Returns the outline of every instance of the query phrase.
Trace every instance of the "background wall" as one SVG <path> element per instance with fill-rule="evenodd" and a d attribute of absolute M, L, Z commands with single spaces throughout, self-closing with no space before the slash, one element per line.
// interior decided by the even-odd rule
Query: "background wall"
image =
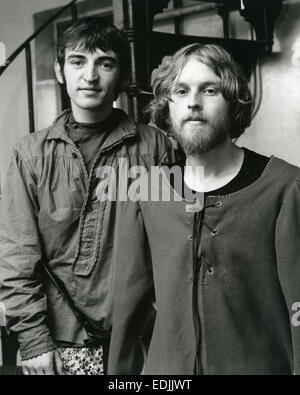
<path fill-rule="evenodd" d="M 3 178 L 6 172 L 12 145 L 23 136 L 29 133 L 29 127 L 27 97 L 27 90 L 25 62 L 25 54 L 22 53 L 4 73 L 0 78 L 0 187 L 3 182 Z M 55 26 L 50 26 L 32 43 L 33 64 L 35 115 L 35 123 L 38 130 L 49 125 L 57 114 L 60 108 L 60 98 L 59 89 L 54 76 L 53 70 L 55 31 Z M 51 10 L 70 4 L 70 0 L 0 0 L 0 42 L 5 44 L 7 57 L 45 21 L 51 17 Z M 79 14 L 93 15 L 96 6 L 105 12 L 112 11 L 112 0 L 83 0 L 77 2 Z M 60 21 L 70 20 L 70 10 L 66 10 L 60 17 Z"/>
<path fill-rule="evenodd" d="M 7 167 L 9 156 L 9 151 L 14 142 L 24 135 L 28 133 L 27 90 L 25 68 L 25 55 L 20 55 L 19 57 L 0 78 L 0 175 L 2 180 Z M 65 5 L 69 1 L 63 0 L 0 0 L 0 41 L 4 43 L 6 47 L 7 57 L 27 38 L 34 32 L 33 23 L 33 13 L 41 11 L 50 8 Z"/>
<path fill-rule="evenodd" d="M 290 0 L 284 2 L 284 6 L 276 25 L 276 32 L 274 49 L 279 51 L 269 58 L 261 59 L 262 71 L 263 95 L 262 105 L 259 112 L 254 120 L 252 125 L 239 140 L 239 144 L 243 145 L 268 155 L 274 154 L 290 162 L 300 166 L 300 65 L 297 59 L 299 55 L 299 46 L 295 45 L 300 39 L 300 0 Z"/>
<path fill-rule="evenodd" d="M 262 101 L 260 109 L 252 124 L 238 140 L 236 144 L 249 148 L 266 155 L 274 154 L 300 167 L 300 32 L 300 0 L 283 0 L 283 7 L 276 24 L 273 52 L 271 56 L 260 60 L 262 84 Z M 182 22 L 182 33 L 190 35 L 221 37 L 223 33 L 221 18 L 213 11 L 202 14 L 186 16 Z M 248 25 L 238 11 L 231 13 L 231 38 L 251 39 L 251 32 Z M 172 22 L 157 22 L 154 30 L 173 33 L 174 29 Z M 184 5 L 195 5 L 200 3 L 194 1 L 184 0 Z"/>
<path fill-rule="evenodd" d="M 291 62 L 295 52 L 292 47 L 299 50 L 300 34 L 300 0 L 284 0 L 284 6 L 276 26 L 276 33 L 274 49 L 275 53 L 270 57 L 261 60 L 261 68 L 263 92 L 261 108 L 252 125 L 239 140 L 238 144 L 245 146 L 267 155 L 274 154 L 290 162 L 300 166 L 300 66 Z M 27 97 L 25 67 L 25 62 L 23 54 L 0 78 L 0 175 L 2 180 L 6 170 L 11 146 L 22 136 L 28 133 Z M 34 14 L 67 4 L 70 0 L 0 0 L 0 42 L 5 43 L 8 57 L 34 30 Z M 59 103 L 56 102 L 58 95 L 54 94 L 57 87 L 52 78 L 36 83 L 36 101 L 43 111 L 38 111 L 36 120 L 38 125 L 48 124 L 55 116 Z M 187 34 L 217 36 L 222 36 L 222 26 L 220 18 L 216 16 L 214 12 L 208 12 L 200 17 L 196 15 L 185 17 L 182 23 L 183 33 Z M 231 14 L 231 37 L 250 38 L 249 26 L 238 13 Z M 173 32 L 174 28 L 172 20 L 156 23 L 156 30 Z M 90 0 L 96 1 L 103 6 L 108 6 L 111 0 Z M 121 0 L 114 0 L 113 3 L 116 8 L 121 4 Z M 196 4 L 197 2 L 185 0 L 184 5 Z M 120 12 L 118 16 L 121 25 Z"/>

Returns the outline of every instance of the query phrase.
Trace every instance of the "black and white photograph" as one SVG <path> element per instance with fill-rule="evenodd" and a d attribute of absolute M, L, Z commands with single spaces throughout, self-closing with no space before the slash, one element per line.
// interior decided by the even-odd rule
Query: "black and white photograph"
<path fill-rule="evenodd" d="M 141 392 L 191 392 L 198 388 L 199 376 L 264 376 L 300 374 L 300 0 L 0 0 L 0 376 L 59 375 L 98 375 L 104 392 L 118 391 Z"/>

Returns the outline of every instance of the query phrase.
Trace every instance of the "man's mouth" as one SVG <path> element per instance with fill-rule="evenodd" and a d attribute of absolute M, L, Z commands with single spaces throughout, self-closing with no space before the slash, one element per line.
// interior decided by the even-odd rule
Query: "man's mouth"
<path fill-rule="evenodd" d="M 91 87 L 84 87 L 86 88 L 81 88 L 78 90 L 89 92 L 100 92 L 101 90 L 102 89 Z"/>
<path fill-rule="evenodd" d="M 206 119 L 202 118 L 204 117 L 200 117 L 196 116 L 198 117 L 192 117 L 185 119 L 184 123 L 185 122 L 203 122 L 201 123 L 207 122 Z"/>

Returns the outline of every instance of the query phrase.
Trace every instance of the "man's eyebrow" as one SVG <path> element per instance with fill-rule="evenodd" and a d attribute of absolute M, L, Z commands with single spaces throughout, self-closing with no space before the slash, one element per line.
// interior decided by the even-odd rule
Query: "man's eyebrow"
<path fill-rule="evenodd" d="M 118 62 L 118 59 L 117 58 L 113 56 L 106 55 L 104 56 L 98 56 L 100 57 L 96 58 L 96 61 L 102 60 L 101 61 L 107 60 L 112 61 L 116 63 Z"/>
<path fill-rule="evenodd" d="M 204 86 L 204 88 L 208 86 L 213 86 L 220 87 L 221 85 L 221 81 L 214 81 L 210 80 L 212 81 L 204 81 L 199 85 L 203 88 Z M 190 86 L 189 84 L 185 82 L 180 82 L 180 81 L 176 83 L 175 82 L 173 89 L 180 88 L 188 88 Z"/>
<path fill-rule="evenodd" d="M 187 83 L 181 82 L 177 82 L 173 85 L 173 89 L 182 88 L 188 88 L 189 85 Z"/>
<path fill-rule="evenodd" d="M 103 61 L 107 60 L 112 61 L 116 63 L 118 62 L 118 60 L 115 56 L 111 55 L 102 55 L 104 56 L 100 56 L 95 59 L 97 61 Z M 84 59 L 88 58 L 86 56 L 79 53 L 70 53 L 67 57 L 67 59 L 74 59 L 72 58 L 80 59 Z"/>
<path fill-rule="evenodd" d="M 86 59 L 86 57 L 84 55 L 71 53 L 71 55 L 70 53 L 67 57 L 67 61 L 69 59 L 77 58 L 76 59 L 80 58 L 78 59 Z"/>
<path fill-rule="evenodd" d="M 205 86 L 212 85 L 219 86 L 221 85 L 221 81 L 217 81 L 213 80 L 215 81 L 206 81 L 201 85 Z"/>

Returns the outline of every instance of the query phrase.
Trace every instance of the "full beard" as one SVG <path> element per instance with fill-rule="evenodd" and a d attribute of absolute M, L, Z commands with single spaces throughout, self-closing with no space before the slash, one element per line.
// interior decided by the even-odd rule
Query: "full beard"
<path fill-rule="evenodd" d="M 227 116 L 217 123 L 208 120 L 196 125 L 190 124 L 186 122 L 182 122 L 180 126 L 174 125 L 171 121 L 171 130 L 174 137 L 187 155 L 199 154 L 203 154 L 208 152 L 222 144 L 228 139 L 230 127 L 230 122 Z"/>

